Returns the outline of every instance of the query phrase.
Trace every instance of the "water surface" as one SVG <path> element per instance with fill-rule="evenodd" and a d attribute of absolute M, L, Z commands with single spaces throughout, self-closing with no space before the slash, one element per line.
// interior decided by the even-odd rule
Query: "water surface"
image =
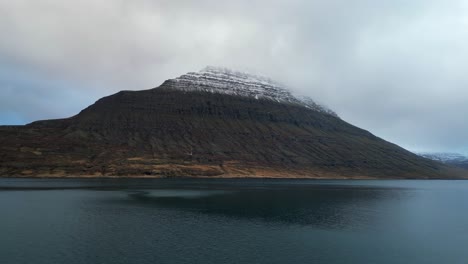
<path fill-rule="evenodd" d="M 78 263 L 468 263 L 468 181 L 365 181 L 263 180 L 234 180 L 90 179 L 82 180 L 22 179 L 0 179 L 0 263 L 65 263 L 69 264 Z"/>

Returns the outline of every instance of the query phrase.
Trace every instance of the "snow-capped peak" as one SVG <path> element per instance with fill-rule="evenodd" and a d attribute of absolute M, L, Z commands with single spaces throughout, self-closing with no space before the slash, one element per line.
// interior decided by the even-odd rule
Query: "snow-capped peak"
<path fill-rule="evenodd" d="M 200 91 L 250 97 L 257 99 L 265 99 L 280 102 L 285 102 L 289 103 L 300 104 L 310 109 L 337 116 L 334 112 L 316 103 L 310 97 L 299 97 L 293 96 L 291 92 L 283 85 L 268 78 L 262 76 L 231 70 L 227 68 L 208 66 L 198 72 L 190 72 L 174 79 L 169 80 L 170 88 L 186 91 Z"/>

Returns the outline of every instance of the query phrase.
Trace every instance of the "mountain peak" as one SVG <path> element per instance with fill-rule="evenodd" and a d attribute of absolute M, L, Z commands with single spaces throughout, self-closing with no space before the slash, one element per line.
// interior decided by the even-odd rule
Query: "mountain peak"
<path fill-rule="evenodd" d="M 139 91 L 124 91 L 102 98 L 73 117 L 63 119 L 40 121 L 21 127 L 0 127 L 0 176 L 55 177 L 83 176 L 104 177 L 128 176 L 149 177 L 277 177 L 336 178 L 416 178 L 465 177 L 465 173 L 454 168 L 453 175 L 449 166 L 420 157 L 383 140 L 332 115 L 309 98 L 296 97 L 282 86 L 265 78 L 216 67 L 208 67 L 198 72 L 185 74 L 178 78 L 166 81 L 158 88 Z"/>
<path fill-rule="evenodd" d="M 282 85 L 268 78 L 244 72 L 237 71 L 222 67 L 208 66 L 197 72 L 189 72 L 171 80 L 177 84 L 172 88 L 188 91 L 192 91 L 195 90 L 216 93 L 253 97 L 257 99 L 263 98 L 278 101 L 294 101 L 295 99 L 290 92 Z"/>
<path fill-rule="evenodd" d="M 174 79 L 168 81 L 171 88 L 188 92 L 193 91 L 199 91 L 249 97 L 257 99 L 263 99 L 270 100 L 282 103 L 288 103 L 299 104 L 313 110 L 337 116 L 333 111 L 317 103 L 309 97 L 298 96 L 294 96 L 288 88 L 281 84 L 267 77 L 234 70 L 225 67 L 208 66 L 197 72 L 189 72 Z"/>

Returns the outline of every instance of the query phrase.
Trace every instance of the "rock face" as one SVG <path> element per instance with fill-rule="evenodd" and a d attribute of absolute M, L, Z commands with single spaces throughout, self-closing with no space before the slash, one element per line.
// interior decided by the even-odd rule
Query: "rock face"
<path fill-rule="evenodd" d="M 428 178 L 455 177 L 445 165 L 420 157 L 341 120 L 335 113 L 307 98 L 294 97 L 287 89 L 269 79 L 218 68 L 209 67 L 197 73 L 189 73 L 167 81 L 157 88 L 140 91 L 123 91 L 101 99 L 71 118 L 33 122 L 25 126 L 0 126 L 0 176 L 134 176 L 165 177 L 187 176 L 198 177 L 276 177 L 331 178 Z"/>

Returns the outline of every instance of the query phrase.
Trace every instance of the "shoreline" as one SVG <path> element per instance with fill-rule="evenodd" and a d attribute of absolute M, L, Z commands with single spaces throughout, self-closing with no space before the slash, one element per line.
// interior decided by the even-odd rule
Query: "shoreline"
<path fill-rule="evenodd" d="M 309 176 L 311 177 L 297 176 L 292 177 L 270 176 L 246 176 L 242 175 L 236 176 L 237 175 L 225 176 L 149 176 L 145 175 L 125 176 L 95 176 L 91 175 L 81 176 L 20 176 L 16 175 L 14 176 L 0 176 L 0 179 L 72 179 L 122 179 L 169 179 L 167 180 L 176 179 L 201 179 L 206 180 L 211 179 L 215 180 L 226 179 L 249 179 L 256 180 L 254 179 L 277 180 L 468 180 L 468 177 L 441 177 L 435 178 L 425 177 L 381 177 L 359 176 L 354 177 L 352 176 L 323 177 L 317 177 Z"/>

